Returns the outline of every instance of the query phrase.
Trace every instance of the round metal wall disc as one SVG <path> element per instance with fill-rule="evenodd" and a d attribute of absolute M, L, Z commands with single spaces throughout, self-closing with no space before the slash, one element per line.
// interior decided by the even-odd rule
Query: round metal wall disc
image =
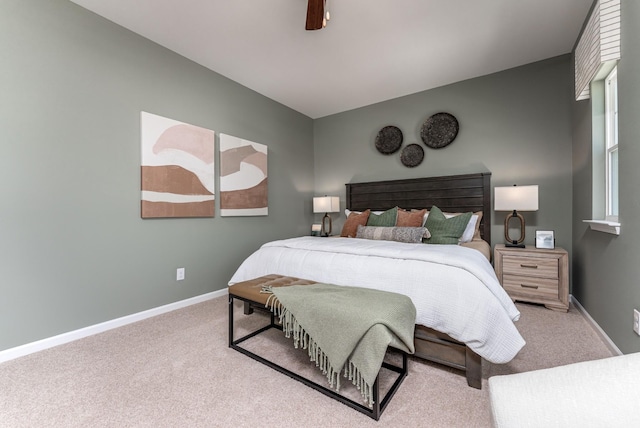
<path fill-rule="evenodd" d="M 459 124 L 456 118 L 452 115 L 448 113 L 437 113 L 427 119 L 422 126 L 421 133 L 422 140 L 426 146 L 436 149 L 445 147 L 451 143 L 456 138 L 459 128 Z"/>
<path fill-rule="evenodd" d="M 399 150 L 402 144 L 403 140 L 403 136 L 402 132 L 398 127 L 392 126 L 384 126 L 378 133 L 375 140 L 375 144 L 376 148 L 380 153 L 385 154 L 390 154 L 394 153 Z"/>
<path fill-rule="evenodd" d="M 409 144 L 402 150 L 401 155 L 401 161 L 404 166 L 409 167 L 414 167 L 419 165 L 423 161 L 424 157 L 424 150 L 420 145 L 416 144 Z"/>

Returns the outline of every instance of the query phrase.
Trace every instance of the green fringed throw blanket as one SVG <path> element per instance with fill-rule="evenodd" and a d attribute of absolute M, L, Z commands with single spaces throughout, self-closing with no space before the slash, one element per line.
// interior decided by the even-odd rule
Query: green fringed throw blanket
<path fill-rule="evenodd" d="M 325 284 L 266 288 L 263 292 L 272 293 L 265 304 L 280 320 L 286 337 L 293 337 L 295 348 L 307 349 L 311 360 L 326 374 L 330 387 L 340 390 L 340 372 L 359 389 L 365 402 L 371 407 L 373 403 L 372 388 L 389 345 L 409 353 L 414 353 L 414 334 L 416 310 L 409 297 L 395 293 L 356 287 L 348 287 Z"/>

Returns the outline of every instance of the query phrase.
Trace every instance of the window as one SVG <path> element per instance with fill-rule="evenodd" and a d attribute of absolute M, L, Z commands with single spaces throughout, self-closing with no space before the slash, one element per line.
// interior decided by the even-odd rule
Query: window
<path fill-rule="evenodd" d="M 593 173 L 592 194 L 592 220 L 584 220 L 594 230 L 619 235 L 620 231 L 619 214 L 619 190 L 618 115 L 618 95 L 617 68 L 615 62 L 603 68 L 591 83 L 590 87 L 592 102 Z"/>
<path fill-rule="evenodd" d="M 618 222 L 618 97 L 617 74 L 617 66 L 605 77 L 605 130 L 606 164 L 605 177 L 606 183 L 605 187 L 606 197 L 606 220 Z"/>
<path fill-rule="evenodd" d="M 583 28 L 574 52 L 575 90 L 575 101 L 591 99 L 592 129 L 592 220 L 582 220 L 590 225 L 590 229 L 620 235 L 619 210 L 618 95 L 617 62 L 621 57 L 620 43 L 621 37 L 621 0 L 595 0 L 590 15 Z"/>

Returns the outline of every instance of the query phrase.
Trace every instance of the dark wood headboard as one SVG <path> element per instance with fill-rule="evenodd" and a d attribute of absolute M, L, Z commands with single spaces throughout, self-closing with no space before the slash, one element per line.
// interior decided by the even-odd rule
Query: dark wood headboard
<path fill-rule="evenodd" d="M 490 184 L 491 172 L 411 179 L 346 184 L 346 201 L 347 209 L 355 211 L 362 211 L 367 209 L 378 210 L 386 210 L 396 206 L 406 209 L 429 209 L 434 205 L 447 212 L 483 212 L 480 227 L 481 237 L 490 244 L 491 240 L 491 189 Z"/>

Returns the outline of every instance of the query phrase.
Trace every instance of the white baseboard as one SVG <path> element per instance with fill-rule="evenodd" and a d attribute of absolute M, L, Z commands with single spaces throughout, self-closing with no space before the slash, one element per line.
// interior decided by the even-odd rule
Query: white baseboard
<path fill-rule="evenodd" d="M 587 321 L 594 329 L 598 335 L 605 343 L 608 348 L 613 354 L 618 355 L 624 355 L 620 350 L 604 331 L 590 315 L 582 305 L 578 301 L 572 294 L 570 296 L 571 301 L 579 312 L 584 316 Z"/>
<path fill-rule="evenodd" d="M 208 293 L 198 296 L 158 307 L 97 324 L 76 330 L 51 337 L 5 350 L 0 352 L 0 363 L 24 356 L 43 350 L 67 343 L 100 333 L 129 324 L 199 303 L 226 295 L 229 290 L 225 287 L 224 289 Z"/>

